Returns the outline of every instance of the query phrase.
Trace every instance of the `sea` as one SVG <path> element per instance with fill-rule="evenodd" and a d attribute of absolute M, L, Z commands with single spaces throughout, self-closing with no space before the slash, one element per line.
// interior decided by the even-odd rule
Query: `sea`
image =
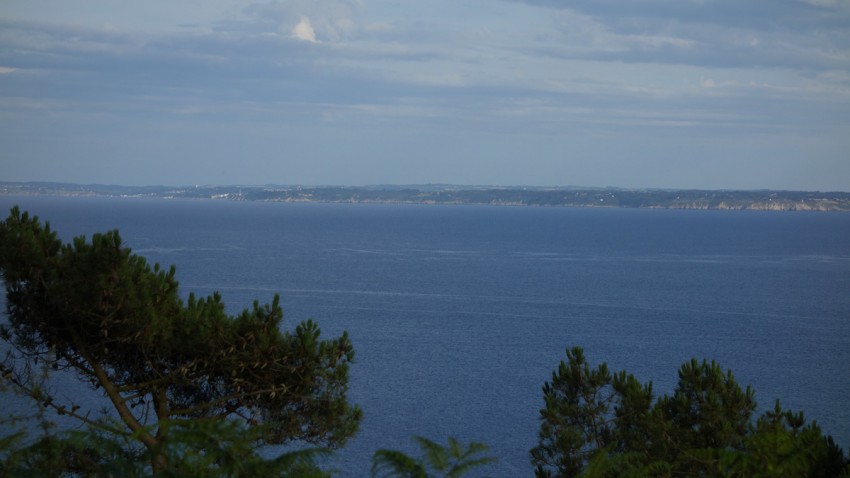
<path fill-rule="evenodd" d="M 303 319 L 314 318 L 328 339 L 348 331 L 357 354 L 350 370 L 350 399 L 365 411 L 360 432 L 327 463 L 343 477 L 368 476 L 374 450 L 390 448 L 417 455 L 414 434 L 445 444 L 448 437 L 486 443 L 499 462 L 481 470 L 490 476 L 533 476 L 528 452 L 537 442 L 543 386 L 571 346 L 582 346 L 592 365 L 604 362 L 614 371 L 627 370 L 643 381 L 651 381 L 657 394 L 672 393 L 680 365 L 692 358 L 713 360 L 733 372 L 738 383 L 754 387 L 761 411 L 772 408 L 775 400 L 815 421 L 847 451 L 850 446 L 850 213 L 836 213 L 433 205 L 243 202 L 219 200 L 26 196 L 0 196 L 3 218 L 14 203 L 51 224 L 64 240 L 118 228 L 126 245 L 152 262 L 176 266 L 182 295 L 221 293 L 229 311 L 235 314 L 255 301 L 268 302 L 279 293 L 285 315 L 283 327 L 291 329 Z"/>

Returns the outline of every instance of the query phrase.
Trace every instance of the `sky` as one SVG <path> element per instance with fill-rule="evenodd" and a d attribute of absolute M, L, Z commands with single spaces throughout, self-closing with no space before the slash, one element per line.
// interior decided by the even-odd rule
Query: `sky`
<path fill-rule="evenodd" d="M 628 188 L 770 189 L 850 191 L 850 0 L 304 0 L 276 1 L 200 0 L 0 0 L 0 181 L 49 181 L 133 185 L 267 184 L 348 185 L 448 183 L 462 185 L 623 187 Z"/>

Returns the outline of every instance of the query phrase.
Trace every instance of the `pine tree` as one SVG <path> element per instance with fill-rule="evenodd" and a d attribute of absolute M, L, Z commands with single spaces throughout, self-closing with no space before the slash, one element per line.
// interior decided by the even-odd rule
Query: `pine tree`
<path fill-rule="evenodd" d="M 52 410 L 103 431 L 132 437 L 148 451 L 153 471 L 164 472 L 176 466 L 165 451 L 175 425 L 212 420 L 226 420 L 263 428 L 261 443 L 286 443 L 298 440 L 330 447 L 340 446 L 356 432 L 362 411 L 347 401 L 347 378 L 354 351 L 346 334 L 331 340 L 320 340 L 320 328 L 310 320 L 296 325 L 294 332 L 281 331 L 282 313 L 277 295 L 270 304 L 255 304 L 234 317 L 226 313 L 219 293 L 201 299 L 190 294 L 185 302 L 180 298 L 174 267 L 164 271 L 157 263 L 151 267 L 143 257 L 131 253 L 116 231 L 93 235 L 90 242 L 81 236 L 64 245 L 50 227 L 16 208 L 0 226 L 0 267 L 5 285 L 8 323 L 2 330 L 3 338 L 13 346 L 2 362 L 2 375 L 9 385 Z M 49 363 L 53 369 L 67 369 L 107 399 L 112 408 L 112 421 L 100 419 L 80 403 L 61 397 L 39 383 L 34 372 L 38 363 Z"/>
<path fill-rule="evenodd" d="M 691 360 L 680 367 L 678 384 L 672 394 L 654 398 L 651 383 L 643 384 L 625 371 L 612 375 L 604 363 L 593 369 L 587 362 L 581 348 L 572 348 L 543 389 L 545 407 L 539 411 L 541 424 L 538 446 L 531 450 L 531 459 L 538 477 L 659 477 L 682 476 L 707 477 L 714 476 L 829 477 L 848 476 L 848 460 L 830 437 L 824 436 L 816 423 L 806 424 L 802 414 L 782 410 L 777 401 L 775 409 L 754 420 L 756 405 L 752 388 L 741 389 L 731 371 L 725 371 L 715 362 Z"/>

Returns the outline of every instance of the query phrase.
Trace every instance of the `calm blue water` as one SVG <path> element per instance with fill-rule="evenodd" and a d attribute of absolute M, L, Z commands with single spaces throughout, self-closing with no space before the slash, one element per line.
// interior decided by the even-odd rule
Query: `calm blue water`
<path fill-rule="evenodd" d="M 501 461 L 488 472 L 500 476 L 531 476 L 527 451 L 537 443 L 537 411 L 542 404 L 541 388 L 569 346 L 582 345 L 591 359 L 653 381 L 658 393 L 672 390 L 679 365 L 692 357 L 713 358 L 734 372 L 740 383 L 753 385 L 762 406 L 771 407 L 774 399 L 817 420 L 847 450 L 850 436 L 850 214 L 440 206 L 240 203 L 214 201 L 20 197 L 0 197 L 3 212 L 16 203 L 47 220 L 65 237 L 117 228 L 134 251 L 162 264 L 175 264 L 183 293 L 221 291 L 232 312 L 247 306 L 256 298 L 266 303 L 279 291 L 289 325 L 314 317 L 329 337 L 348 329 L 358 354 L 351 372 L 351 398 L 366 411 L 360 435 L 337 454 L 334 464 L 346 476 L 366 476 L 372 451 L 386 446 L 415 452 L 409 437 L 416 433 L 442 442 L 448 436 L 487 442 Z"/>

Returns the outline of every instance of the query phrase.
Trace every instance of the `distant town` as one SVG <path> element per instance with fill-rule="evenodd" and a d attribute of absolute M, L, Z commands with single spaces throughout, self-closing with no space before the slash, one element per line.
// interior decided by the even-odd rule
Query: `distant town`
<path fill-rule="evenodd" d="M 850 211 L 850 192 L 822 192 L 755 190 L 690 190 L 548 187 L 506 187 L 484 186 L 421 185 L 399 186 L 382 185 L 355 187 L 331 186 L 227 186 L 211 185 L 178 187 L 152 186 L 85 185 L 66 183 L 36 182 L 0 182 L 0 195 L 37 195 L 159 198 L 178 199 L 183 198 L 246 201 L 431 204 L 453 204 L 521 206 L 605 207 L 728 210 L 823 211 Z"/>

